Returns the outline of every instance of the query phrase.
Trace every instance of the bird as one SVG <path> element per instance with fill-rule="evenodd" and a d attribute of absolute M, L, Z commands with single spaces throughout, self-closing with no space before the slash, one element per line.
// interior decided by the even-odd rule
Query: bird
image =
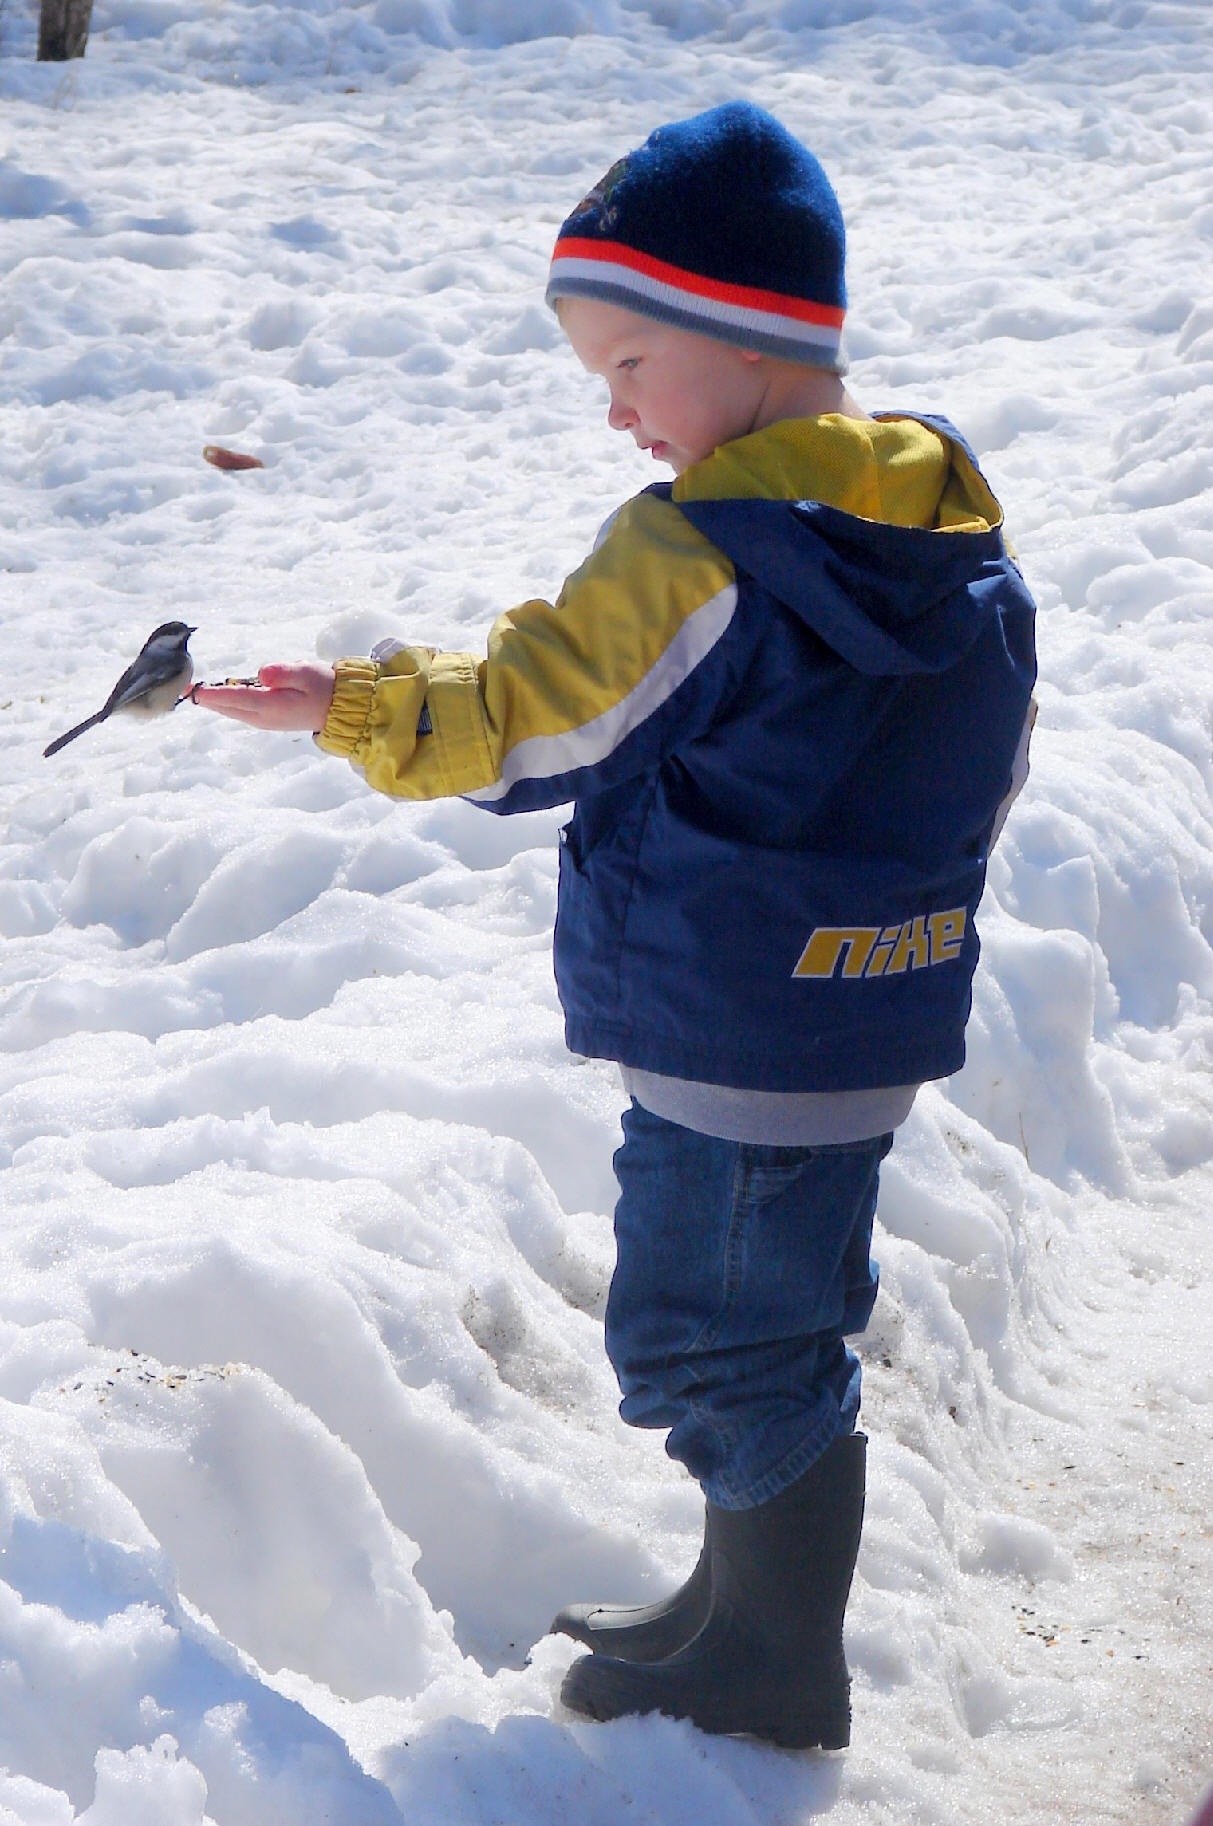
<path fill-rule="evenodd" d="M 43 750 L 44 758 L 49 758 L 84 732 L 119 712 L 149 717 L 165 714 L 174 707 L 189 690 L 193 679 L 193 664 L 188 651 L 188 640 L 197 629 L 179 620 L 160 624 L 148 638 L 137 657 L 120 677 L 102 708 L 96 713 L 58 737 Z"/>

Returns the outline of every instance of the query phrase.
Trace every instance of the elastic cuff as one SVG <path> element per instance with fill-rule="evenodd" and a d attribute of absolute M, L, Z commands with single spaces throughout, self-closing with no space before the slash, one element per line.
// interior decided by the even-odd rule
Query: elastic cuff
<path fill-rule="evenodd" d="M 353 657 L 337 662 L 334 694 L 324 725 L 315 738 L 318 746 L 328 753 L 347 758 L 351 756 L 365 737 L 373 702 L 374 690 L 380 674 L 380 666 L 371 658 Z"/>

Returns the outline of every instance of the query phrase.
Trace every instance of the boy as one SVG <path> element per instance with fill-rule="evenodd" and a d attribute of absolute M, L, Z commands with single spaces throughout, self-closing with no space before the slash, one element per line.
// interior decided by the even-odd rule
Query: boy
<path fill-rule="evenodd" d="M 629 1423 L 668 1430 L 667 1450 L 695 1475 L 707 1496 L 704 1549 L 689 1582 L 666 1603 L 631 1611 L 579 1604 L 554 1621 L 590 1648 L 565 1677 L 564 1702 L 596 1720 L 656 1710 L 785 1745 L 839 1747 L 849 1742 L 849 1687 L 841 1629 L 862 1527 L 865 1440 L 856 1431 L 860 1367 L 842 1340 L 865 1326 L 877 1291 L 869 1250 L 880 1163 L 921 1082 L 958 1069 L 978 947 L 973 922 L 1001 804 L 1010 790 L 1033 686 L 1032 603 L 1002 544 L 1000 511 L 964 445 L 941 423 L 865 414 L 843 387 L 844 230 L 834 191 L 814 158 L 763 110 L 737 102 L 661 129 L 609 172 L 561 228 L 547 290 L 576 355 L 609 386 L 609 421 L 676 474 L 624 505 L 554 605 L 531 601 L 493 625 L 485 660 L 406 646 L 327 666 L 264 667 L 258 689 L 199 688 L 196 701 L 261 727 L 310 729 L 382 791 L 416 798 L 459 792 L 500 813 L 576 801 L 563 837 L 554 961 L 572 1050 L 620 1061 L 628 1093 L 606 1339 Z"/>

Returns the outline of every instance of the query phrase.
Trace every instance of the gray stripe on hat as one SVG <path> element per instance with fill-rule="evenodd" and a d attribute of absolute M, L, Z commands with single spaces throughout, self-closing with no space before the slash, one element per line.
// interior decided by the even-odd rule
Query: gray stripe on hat
<path fill-rule="evenodd" d="M 848 365 L 842 351 L 824 342 L 815 347 L 812 342 L 734 325 L 713 316 L 681 309 L 617 283 L 600 279 L 565 276 L 549 285 L 545 300 L 551 307 L 560 297 L 582 297 L 611 303 L 656 321 L 735 346 L 782 358 L 799 364 L 844 374 Z"/>

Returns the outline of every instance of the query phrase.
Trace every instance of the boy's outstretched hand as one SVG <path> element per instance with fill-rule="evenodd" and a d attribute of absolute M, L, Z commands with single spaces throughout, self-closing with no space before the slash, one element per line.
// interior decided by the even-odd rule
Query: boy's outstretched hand
<path fill-rule="evenodd" d="M 198 684 L 189 695 L 194 703 L 251 726 L 274 731 L 318 731 L 323 727 L 331 704 L 336 678 L 332 666 L 309 663 L 296 665 L 267 665 L 260 668 L 255 682 L 218 685 Z"/>

